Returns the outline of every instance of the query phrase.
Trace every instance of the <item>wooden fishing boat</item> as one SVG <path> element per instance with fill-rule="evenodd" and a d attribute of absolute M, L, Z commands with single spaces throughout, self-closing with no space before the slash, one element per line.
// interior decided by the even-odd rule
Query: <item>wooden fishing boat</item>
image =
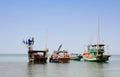
<path fill-rule="evenodd" d="M 53 51 L 53 52 L 50 57 L 49 60 L 49 62 L 62 63 L 69 63 L 70 61 L 70 56 L 66 50 L 60 51 L 60 49 L 62 45 L 60 45 L 58 49 L 58 51 Z"/>
<path fill-rule="evenodd" d="M 92 45 L 88 45 L 88 50 L 83 52 L 83 58 L 85 61 L 98 62 L 105 62 L 109 60 L 110 55 L 109 54 L 105 54 L 105 45 L 103 44 L 96 44 Z"/>
<path fill-rule="evenodd" d="M 107 53 L 106 55 L 105 51 L 106 52 L 105 48 L 107 48 L 105 44 L 101 44 L 100 41 L 100 29 L 99 20 L 99 16 L 98 18 L 98 31 L 97 44 L 91 45 L 93 44 L 88 45 L 88 50 L 83 52 L 83 59 L 86 61 L 99 62 L 104 62 L 109 61 L 109 57 L 112 55 L 110 55 Z M 108 52 L 108 51 L 107 50 L 107 52 Z"/>
<path fill-rule="evenodd" d="M 23 43 L 27 45 L 28 51 L 28 57 L 29 63 L 46 63 L 47 61 L 47 55 L 48 49 L 47 48 L 44 50 L 33 50 L 34 38 L 30 39 L 32 38 L 29 39 L 25 41 L 23 39 Z"/>
<path fill-rule="evenodd" d="M 78 53 L 73 53 L 69 54 L 71 55 L 71 60 L 77 61 L 81 61 L 82 57 L 82 55 Z"/>
<path fill-rule="evenodd" d="M 29 50 L 28 53 L 28 58 L 30 63 L 46 63 L 47 62 L 47 58 L 46 53 L 49 51 L 45 50 Z"/>

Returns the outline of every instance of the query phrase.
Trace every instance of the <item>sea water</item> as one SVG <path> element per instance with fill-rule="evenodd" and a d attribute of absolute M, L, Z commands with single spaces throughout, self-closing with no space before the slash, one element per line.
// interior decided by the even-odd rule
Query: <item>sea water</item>
<path fill-rule="evenodd" d="M 27 59 L 27 55 L 21 54 L 1 54 L 0 57 L 0 77 L 119 77 L 120 75 L 120 57 L 119 55 L 115 55 L 111 56 L 109 61 L 105 63 L 88 62 L 82 61 L 84 60 L 78 61 L 70 61 L 70 63 L 49 63 L 49 61 L 45 64 L 29 64 Z"/>

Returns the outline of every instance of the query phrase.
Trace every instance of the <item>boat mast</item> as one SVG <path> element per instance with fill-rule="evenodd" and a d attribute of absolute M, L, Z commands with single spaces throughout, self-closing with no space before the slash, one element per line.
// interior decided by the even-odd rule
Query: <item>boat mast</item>
<path fill-rule="evenodd" d="M 100 41 L 100 19 L 98 15 L 98 28 L 97 41 L 97 55 L 98 57 L 98 53 Z"/>
<path fill-rule="evenodd" d="M 107 53 L 109 56 L 109 45 L 107 45 Z"/>
<path fill-rule="evenodd" d="M 46 40 L 45 47 L 47 50 L 48 40 L 48 28 L 46 31 Z"/>

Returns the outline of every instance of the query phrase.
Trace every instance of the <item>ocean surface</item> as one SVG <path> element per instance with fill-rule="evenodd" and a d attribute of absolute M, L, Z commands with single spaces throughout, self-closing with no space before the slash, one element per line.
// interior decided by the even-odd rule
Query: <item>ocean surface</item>
<path fill-rule="evenodd" d="M 70 61 L 70 63 L 51 63 L 47 62 L 46 64 L 29 64 L 27 59 L 27 55 L 19 54 L 1 54 L 0 57 L 0 77 L 119 77 L 120 75 L 120 55 L 113 55 L 111 56 L 109 61 L 106 63 L 87 62 L 82 61 L 84 60 L 78 61 Z"/>

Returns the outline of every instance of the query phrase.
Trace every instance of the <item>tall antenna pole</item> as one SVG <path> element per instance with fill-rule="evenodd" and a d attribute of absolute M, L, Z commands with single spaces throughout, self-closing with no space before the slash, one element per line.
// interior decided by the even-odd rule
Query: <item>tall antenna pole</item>
<path fill-rule="evenodd" d="M 98 32 L 97 43 L 99 46 L 100 42 L 100 17 L 98 15 Z"/>
<path fill-rule="evenodd" d="M 98 30 L 97 43 L 97 55 L 98 57 L 98 53 L 100 41 L 100 19 L 98 15 Z"/>
<path fill-rule="evenodd" d="M 109 56 L 109 45 L 107 45 L 107 53 Z"/>

